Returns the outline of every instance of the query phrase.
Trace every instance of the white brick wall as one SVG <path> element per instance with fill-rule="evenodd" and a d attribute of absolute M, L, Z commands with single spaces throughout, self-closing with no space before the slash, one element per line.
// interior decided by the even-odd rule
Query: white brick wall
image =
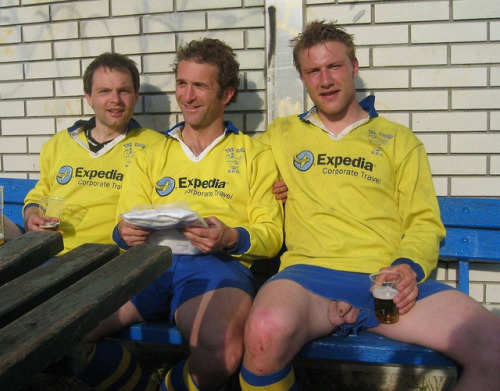
<path fill-rule="evenodd" d="M 164 130 L 179 120 L 179 111 L 174 99 L 174 83 L 171 66 L 176 48 L 180 43 L 202 37 L 218 37 L 234 47 L 241 63 L 241 93 L 239 101 L 228 109 L 228 118 L 248 132 L 263 131 L 275 114 L 271 100 L 274 90 L 290 89 L 300 98 L 303 90 L 294 73 L 287 79 L 270 84 L 274 69 L 267 69 L 269 44 L 268 6 L 277 7 L 277 26 L 290 37 L 300 32 L 302 17 L 295 18 L 301 5 L 305 21 L 318 18 L 336 20 L 354 34 L 361 68 L 357 85 L 359 98 L 375 93 L 377 110 L 390 119 L 410 126 L 427 146 L 438 195 L 500 197 L 500 0 L 398 0 L 382 2 L 375 0 L 87 0 L 0 0 L 0 175 L 5 177 L 38 178 L 38 153 L 43 142 L 54 133 L 64 129 L 82 116 L 92 115 L 83 98 L 81 74 L 93 57 L 105 51 L 117 51 L 131 56 L 138 64 L 141 74 L 141 98 L 136 108 L 136 118 L 145 126 Z M 473 296 L 500 310 L 500 285 L 498 269 L 480 268 L 484 273 L 473 277 Z M 279 101 L 279 113 L 294 112 L 305 109 L 311 102 L 307 98 L 296 101 Z M 286 48 L 274 54 L 281 67 L 292 68 L 290 49 Z M 451 281 L 455 277 L 447 269 L 437 275 Z"/>

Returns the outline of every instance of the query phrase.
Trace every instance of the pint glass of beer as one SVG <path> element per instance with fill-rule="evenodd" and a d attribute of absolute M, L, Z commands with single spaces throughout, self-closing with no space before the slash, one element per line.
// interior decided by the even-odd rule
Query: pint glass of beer
<path fill-rule="evenodd" d="M 39 216 L 45 218 L 45 222 L 43 226 L 40 227 L 45 230 L 58 231 L 59 225 L 64 211 L 65 199 L 61 197 L 51 196 L 39 196 Z"/>
<path fill-rule="evenodd" d="M 399 315 L 398 310 L 393 301 L 393 299 L 398 293 L 396 288 L 398 283 L 403 279 L 404 275 L 397 271 L 383 271 L 369 275 L 372 283 L 371 293 L 374 297 L 376 318 L 380 323 L 389 324 L 396 323 L 399 319 Z"/>

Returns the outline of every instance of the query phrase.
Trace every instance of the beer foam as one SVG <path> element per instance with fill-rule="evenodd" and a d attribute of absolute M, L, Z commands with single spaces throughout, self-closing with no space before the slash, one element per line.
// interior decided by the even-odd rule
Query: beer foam
<path fill-rule="evenodd" d="M 393 299 L 398 293 L 398 291 L 394 288 L 387 286 L 386 287 L 382 287 L 376 288 L 372 291 L 374 297 L 378 299 L 387 300 Z"/>

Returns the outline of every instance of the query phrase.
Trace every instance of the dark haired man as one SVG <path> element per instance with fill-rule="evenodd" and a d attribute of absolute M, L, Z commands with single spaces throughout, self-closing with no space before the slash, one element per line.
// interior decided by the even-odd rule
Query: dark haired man
<path fill-rule="evenodd" d="M 333 23 L 314 21 L 292 42 L 295 66 L 315 106 L 308 113 L 276 119 L 262 137 L 270 144 L 281 174 L 288 188 L 285 223 L 286 251 L 281 258 L 280 272 L 259 290 L 247 321 L 245 335 L 245 352 L 240 379 L 242 390 L 297 390 L 291 361 L 304 345 L 315 338 L 335 332 L 349 333 L 363 327 L 391 338 L 432 348 L 449 356 L 461 364 L 464 370 L 455 390 L 497 390 L 500 383 L 500 318 L 466 295 L 442 283 L 428 279 L 437 262 L 440 242 L 445 235 L 424 146 L 408 128 L 378 116 L 371 97 L 357 103 L 355 82 L 359 67 L 351 34 Z M 398 293 L 393 300 L 401 316 L 396 324 L 380 324 L 375 317 L 369 274 L 381 270 L 397 270 L 405 275 L 397 287 Z"/>
<path fill-rule="evenodd" d="M 40 217 L 38 209 L 39 195 L 51 195 L 66 198 L 65 212 L 58 228 L 63 233 L 64 253 L 87 242 L 102 243 L 113 243 L 110 233 L 114 227 L 116 207 L 127 169 L 137 153 L 160 141 L 164 137 L 158 132 L 143 128 L 132 118 L 135 106 L 139 98 L 139 74 L 135 63 L 124 55 L 113 53 L 103 53 L 91 62 L 84 73 L 83 81 L 86 100 L 96 115 L 89 120 L 80 120 L 66 130 L 56 134 L 43 146 L 40 155 L 40 178 L 34 189 L 29 192 L 25 200 L 24 213 L 26 231 L 41 231 L 46 219 Z"/>
<path fill-rule="evenodd" d="M 219 40 L 207 38 L 190 42 L 179 49 L 174 66 L 176 77 L 176 99 L 185 120 L 166 132 L 166 138 L 146 153 L 139 154 L 130 169 L 117 209 L 118 223 L 114 233 L 115 241 L 124 248 L 153 240 L 152 230 L 139 227 L 121 219 L 121 215 L 138 205 L 185 202 L 206 220 L 207 227 L 192 226 L 181 229 L 186 246 L 177 250 L 167 238 L 163 243 L 173 248 L 173 266 L 154 283 L 126 304 L 89 335 L 88 340 L 95 340 L 132 323 L 163 317 L 175 323 L 189 344 L 190 352 L 188 359 L 172 367 L 162 385 L 162 390 L 175 390 L 220 389 L 239 366 L 243 355 L 243 337 L 245 320 L 252 304 L 253 292 L 252 275 L 249 267 L 254 259 L 273 257 L 280 250 L 283 238 L 282 221 L 282 205 L 271 193 L 272 184 L 278 179 L 278 173 L 270 149 L 255 139 L 243 134 L 230 122 L 223 119 L 226 106 L 235 100 L 239 83 L 239 65 L 231 48 Z"/>

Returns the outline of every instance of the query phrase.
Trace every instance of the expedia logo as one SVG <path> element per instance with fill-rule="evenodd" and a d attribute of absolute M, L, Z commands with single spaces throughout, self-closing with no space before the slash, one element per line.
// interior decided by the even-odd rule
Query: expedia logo
<path fill-rule="evenodd" d="M 111 180 L 123 181 L 123 174 L 118 172 L 118 171 L 113 169 L 108 171 L 100 170 L 87 170 L 82 167 L 78 167 L 76 170 L 75 177 L 80 178 L 87 178 L 90 180 L 97 178 L 101 179 L 103 178 Z"/>
<path fill-rule="evenodd" d="M 216 188 L 218 189 L 225 188 L 227 182 L 215 178 L 208 180 L 202 180 L 197 178 L 193 178 L 181 177 L 179 180 L 179 188 L 192 188 L 194 189 L 201 188 L 205 189 L 210 188 Z"/>
<path fill-rule="evenodd" d="M 173 178 L 169 177 L 165 177 L 156 182 L 155 189 L 158 195 L 163 197 L 168 195 L 174 190 L 175 186 L 175 181 Z"/>
<path fill-rule="evenodd" d="M 59 169 L 59 170 L 57 174 L 56 179 L 59 184 L 64 185 L 68 183 L 71 179 L 72 177 L 73 171 L 72 167 L 68 166 L 64 166 Z"/>
<path fill-rule="evenodd" d="M 314 155 L 309 151 L 303 151 L 293 157 L 293 163 L 295 167 L 296 168 L 301 171 L 306 171 L 313 165 L 314 161 Z"/>
<path fill-rule="evenodd" d="M 318 154 L 318 158 L 317 163 L 319 165 L 326 165 L 333 166 L 336 168 L 340 166 L 351 166 L 356 168 L 360 168 L 369 171 L 373 171 L 373 163 L 366 161 L 366 159 L 362 157 L 353 158 L 349 157 L 337 156 L 329 156 L 325 154 Z"/>

